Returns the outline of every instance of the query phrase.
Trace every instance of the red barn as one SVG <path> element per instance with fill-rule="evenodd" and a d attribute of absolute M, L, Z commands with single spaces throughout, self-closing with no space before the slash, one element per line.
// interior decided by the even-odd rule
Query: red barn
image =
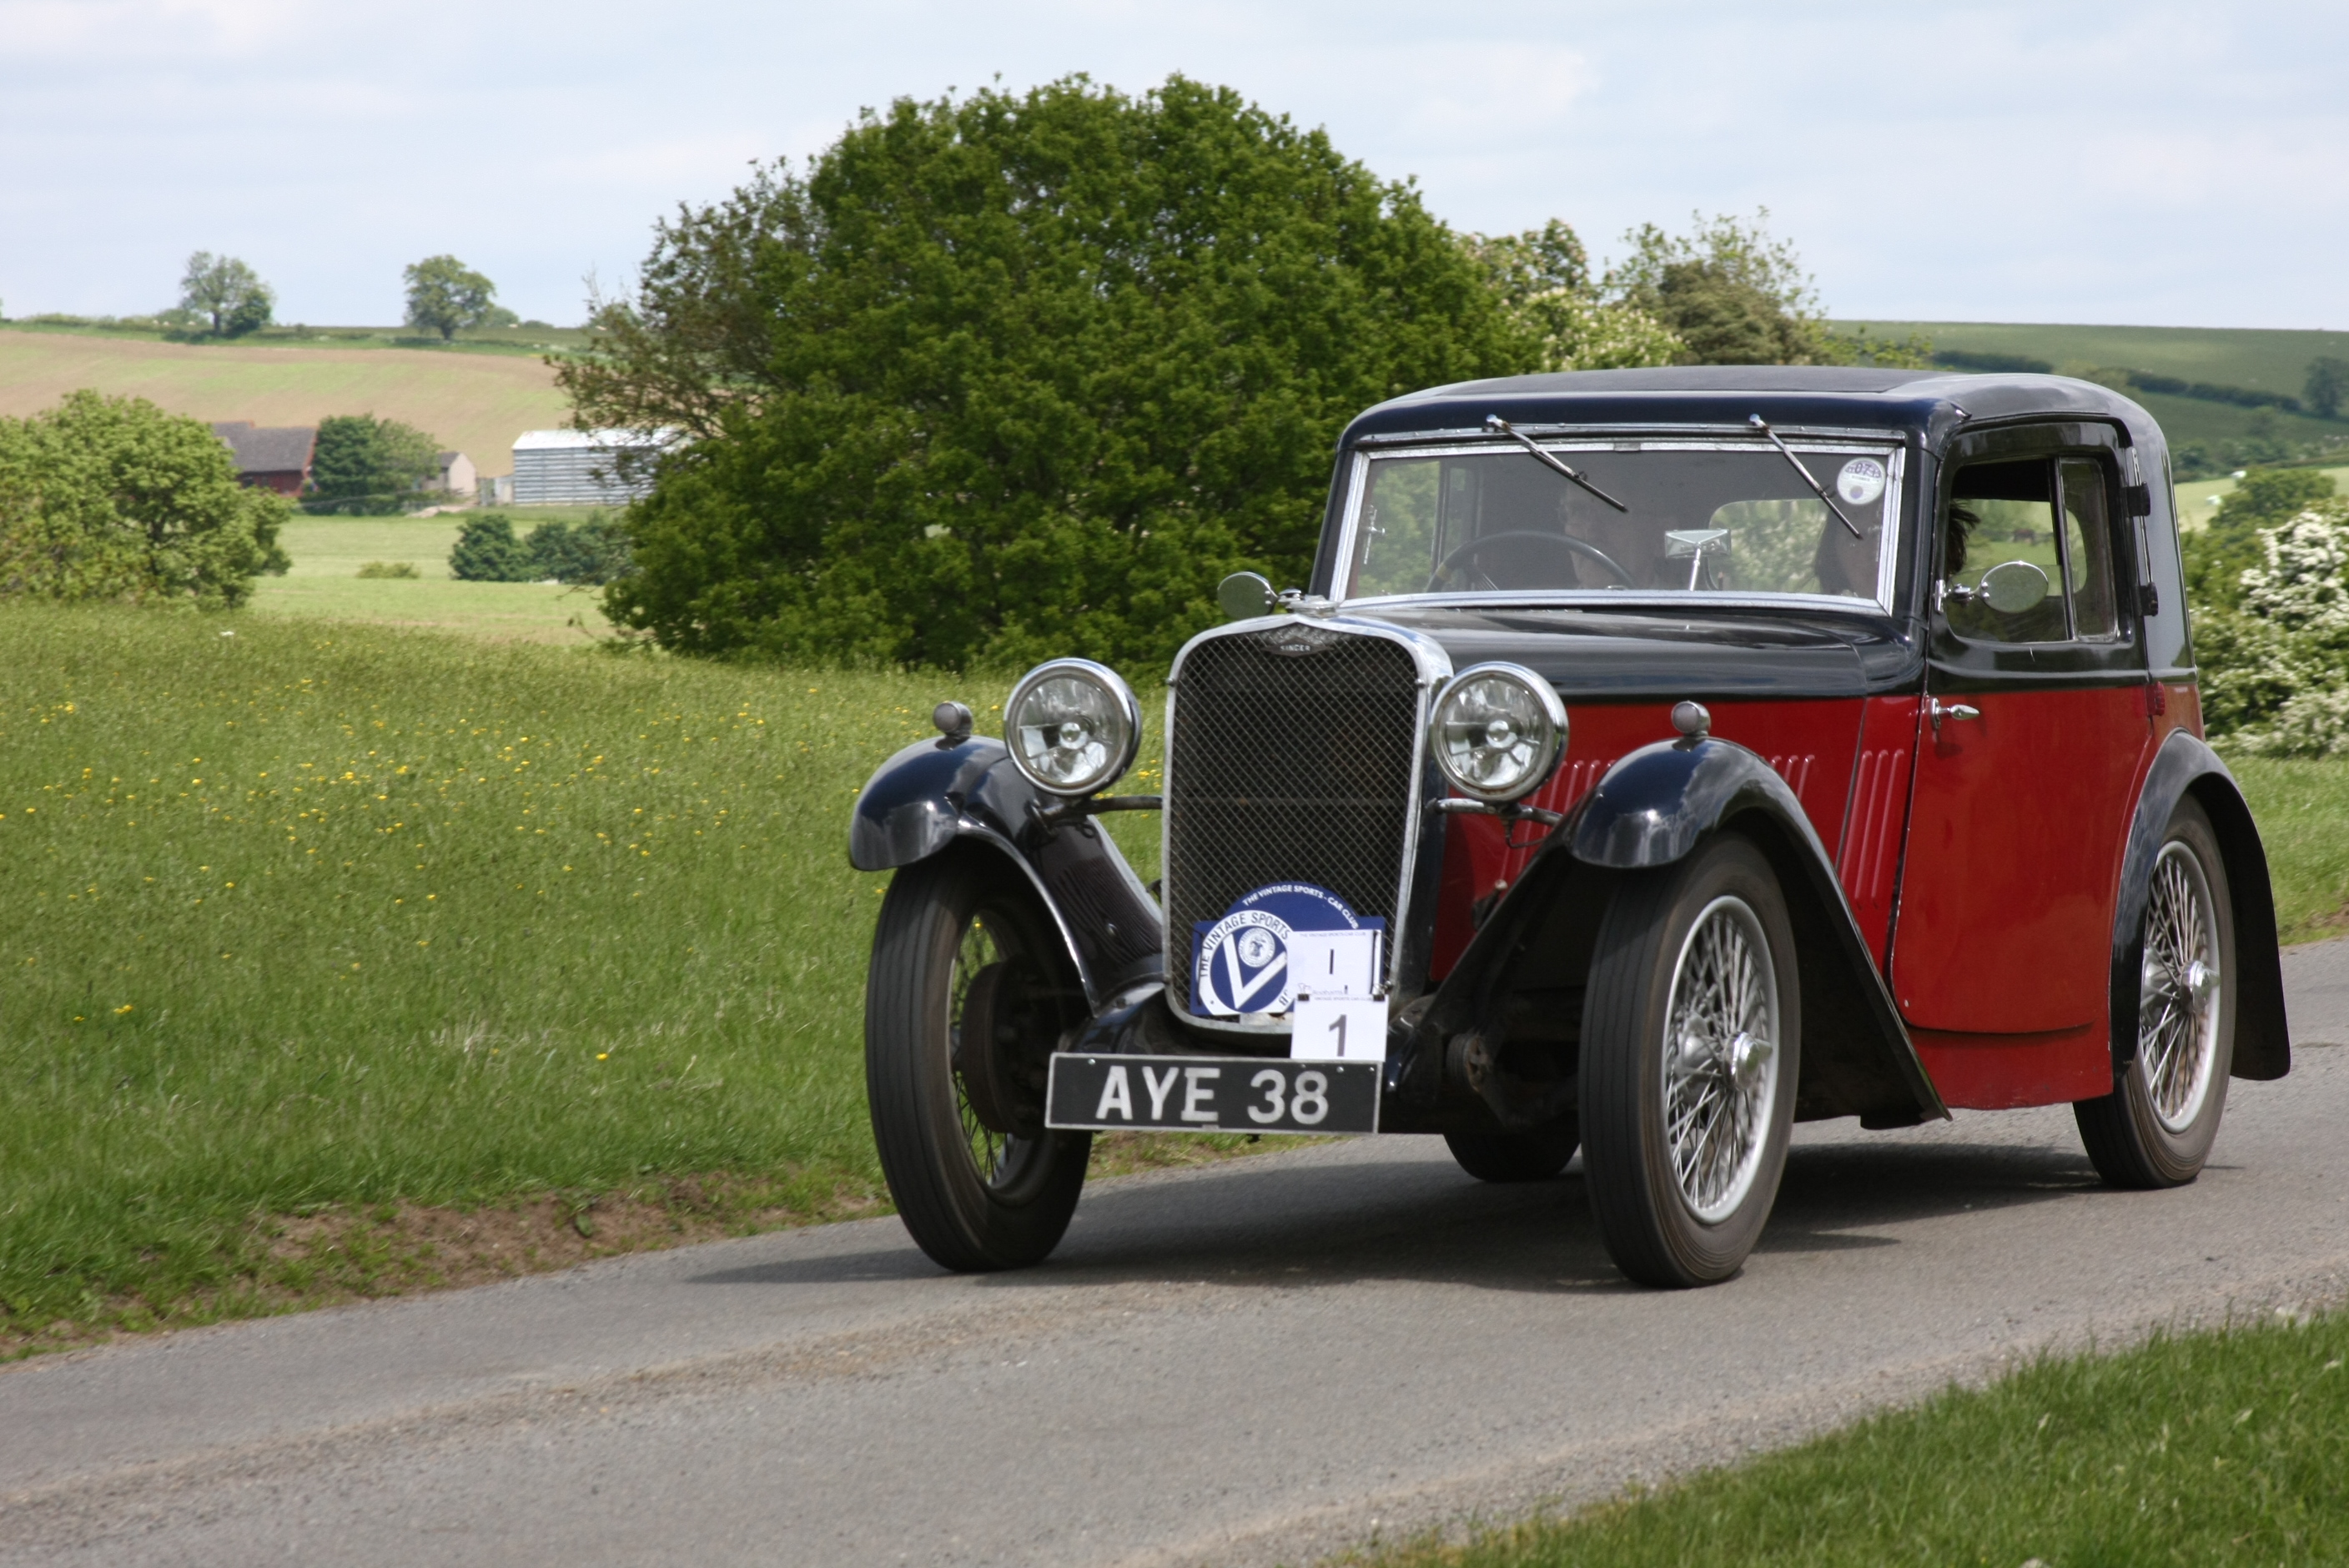
<path fill-rule="evenodd" d="M 234 457 L 240 482 L 290 497 L 299 497 L 309 482 L 316 431 L 314 428 L 258 428 L 251 421 L 215 422 L 211 429 L 229 446 Z"/>

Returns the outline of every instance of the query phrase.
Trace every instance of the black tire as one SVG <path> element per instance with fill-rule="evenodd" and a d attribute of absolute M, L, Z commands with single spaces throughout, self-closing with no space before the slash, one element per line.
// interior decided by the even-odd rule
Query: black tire
<path fill-rule="evenodd" d="M 1800 1003 L 1792 926 L 1775 874 L 1757 847 L 1741 836 L 1716 833 L 1677 865 L 1624 878 L 1601 921 L 1585 1003 L 1578 1093 L 1586 1184 L 1602 1240 L 1620 1271 L 1639 1284 L 1684 1288 L 1717 1282 L 1738 1271 L 1766 1222 L 1783 1172 L 1799 1076 Z M 1682 1125 L 1706 1129 L 1693 1139 L 1667 1136 L 1668 1095 L 1690 1111 Z M 1684 1009 L 1710 997 L 1718 1005 L 1674 1036 L 1675 998 Z M 1675 1152 L 1691 1162 L 1685 1188 Z"/>
<path fill-rule="evenodd" d="M 884 902 L 875 934 L 866 999 L 866 1068 L 869 1105 L 880 1163 L 901 1217 L 917 1245 L 938 1264 L 961 1273 L 1030 1266 L 1049 1256 L 1071 1222 L 1085 1177 L 1091 1134 L 1045 1131 L 1031 1139 L 989 1130 L 976 1112 L 952 1060 L 964 1002 L 972 980 L 991 965 L 1019 963 L 1076 983 L 1047 919 L 1016 873 L 981 851 L 954 850 L 899 872 Z"/>
<path fill-rule="evenodd" d="M 1557 1177 L 1570 1161 L 1580 1142 L 1577 1119 L 1570 1114 L 1554 1124 L 1530 1132 L 1448 1131 L 1444 1135 L 1449 1150 L 1462 1170 L 1481 1181 L 1498 1183 L 1537 1181 Z"/>
<path fill-rule="evenodd" d="M 2153 879 L 2138 943 L 2142 984 L 2136 1055 L 2111 1095 L 2074 1103 L 2075 1119 L 2090 1160 L 2107 1184 L 2128 1189 L 2159 1189 L 2189 1183 L 2199 1174 L 2220 1128 L 2231 1064 L 2236 1012 L 2234 931 L 2225 867 L 2213 830 L 2201 808 L 2189 796 L 2176 807 L 2149 874 Z M 2180 949 L 2196 945 L 2188 925 L 2199 925 L 2203 972 L 2193 972 L 2194 956 L 2178 962 Z M 2179 921 L 2179 898 L 2202 905 L 2199 920 Z"/>

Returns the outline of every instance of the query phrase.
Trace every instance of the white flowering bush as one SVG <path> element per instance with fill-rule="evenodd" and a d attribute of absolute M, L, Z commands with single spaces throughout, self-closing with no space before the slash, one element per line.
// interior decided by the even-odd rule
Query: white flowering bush
<path fill-rule="evenodd" d="M 2198 619 L 2196 634 L 2206 726 L 2237 750 L 2276 756 L 2320 757 L 2349 754 L 2349 503 L 2325 500 L 2260 535 L 2266 564 L 2242 571 L 2240 609 L 2213 613 Z"/>
<path fill-rule="evenodd" d="M 2293 630 L 2325 634 L 2349 633 L 2349 584 L 2344 584 L 2344 567 L 2349 564 L 2349 509 L 2338 501 L 2302 512 L 2277 529 L 2261 531 L 2268 566 L 2245 570 L 2241 574 L 2244 610 Z"/>
<path fill-rule="evenodd" d="M 1537 368 L 1548 372 L 1662 366 L 1684 361 L 1688 346 L 1657 318 L 1626 301 L 1620 292 L 1592 277 L 1585 247 L 1570 227 L 1554 219 L 1540 229 L 1512 235 L 1466 234 L 1460 241 L 1537 357 Z"/>
<path fill-rule="evenodd" d="M 1535 295 L 1519 306 L 1520 315 L 1541 335 L 1541 368 L 1547 371 L 1593 370 L 1671 365 L 1685 350 L 1681 339 L 1654 317 L 1625 303 L 1605 304 L 1588 292 L 1561 287 Z"/>

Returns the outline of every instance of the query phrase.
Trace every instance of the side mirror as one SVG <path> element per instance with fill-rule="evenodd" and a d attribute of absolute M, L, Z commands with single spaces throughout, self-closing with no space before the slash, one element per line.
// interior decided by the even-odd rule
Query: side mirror
<path fill-rule="evenodd" d="M 1227 620 L 1234 621 L 1257 617 L 1270 614 L 1278 600 L 1268 580 L 1255 572 L 1240 572 L 1229 575 L 1220 583 L 1217 592 L 1218 603 Z"/>
<path fill-rule="evenodd" d="M 2050 580 L 2044 570 L 2032 562 L 2018 560 L 2002 562 L 1988 569 L 1982 576 L 1979 591 L 1983 602 L 1992 610 L 2003 615 L 2014 615 L 2029 611 L 2042 603 L 2050 592 Z"/>

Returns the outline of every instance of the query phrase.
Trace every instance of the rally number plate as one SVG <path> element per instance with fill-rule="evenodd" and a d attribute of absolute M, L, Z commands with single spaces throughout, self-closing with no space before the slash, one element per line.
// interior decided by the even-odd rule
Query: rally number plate
<path fill-rule="evenodd" d="M 1241 1057 L 1110 1056 L 1057 1053 L 1050 1059 L 1046 1125 L 1065 1130 L 1133 1130 L 1285 1133 L 1369 1133 L 1377 1131 L 1381 1067 L 1379 1063 Z"/>

